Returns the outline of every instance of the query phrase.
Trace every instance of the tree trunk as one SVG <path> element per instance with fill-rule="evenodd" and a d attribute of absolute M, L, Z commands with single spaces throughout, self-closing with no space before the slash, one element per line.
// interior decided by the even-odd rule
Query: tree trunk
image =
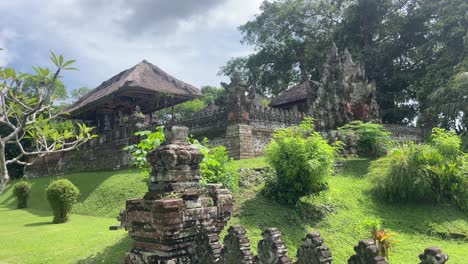
<path fill-rule="evenodd" d="M 0 142 L 0 192 L 1 194 L 4 190 L 5 189 L 10 177 L 9 176 L 6 161 L 5 148 L 5 144 L 2 142 Z"/>

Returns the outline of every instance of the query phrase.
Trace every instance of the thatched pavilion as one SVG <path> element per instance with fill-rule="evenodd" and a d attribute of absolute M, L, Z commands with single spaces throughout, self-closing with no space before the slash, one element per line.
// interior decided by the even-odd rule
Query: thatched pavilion
<path fill-rule="evenodd" d="M 104 82 L 64 110 L 65 116 L 71 118 L 81 120 L 89 125 L 98 128 L 94 131 L 100 136 L 91 140 L 77 150 L 65 153 L 57 153 L 38 159 L 34 165 L 26 168 L 25 173 L 26 177 L 33 177 L 83 171 L 109 170 L 125 168 L 130 165 L 129 153 L 122 150 L 125 146 L 135 143 L 139 138 L 134 137 L 134 132 L 144 129 L 154 129 L 151 116 L 154 111 L 193 99 L 201 97 L 202 93 L 198 88 L 177 79 L 168 74 L 155 65 L 144 60 L 131 68 L 126 70 Z"/>
<path fill-rule="evenodd" d="M 158 67 L 145 60 L 132 67 L 114 76 L 94 89 L 64 110 L 64 112 L 69 113 L 69 117 L 82 120 L 94 126 L 97 126 L 99 131 L 111 129 L 109 125 L 113 126 L 123 115 L 129 115 L 134 112 L 137 107 L 142 113 L 150 115 L 152 112 L 184 102 L 193 99 L 202 97 L 202 94 L 198 88 L 177 79 L 168 74 Z"/>

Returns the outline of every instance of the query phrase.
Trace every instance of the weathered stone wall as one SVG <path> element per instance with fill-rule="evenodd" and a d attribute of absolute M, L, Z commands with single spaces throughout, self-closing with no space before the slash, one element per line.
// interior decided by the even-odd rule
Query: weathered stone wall
<path fill-rule="evenodd" d="M 210 238 L 202 233 L 198 235 L 192 247 L 192 251 L 193 256 L 190 261 L 180 263 L 234 264 L 333 264 L 333 260 L 332 251 L 325 245 L 325 241 L 321 236 L 320 232 L 316 231 L 307 234 L 303 240 L 296 253 L 296 260 L 294 263 L 288 252 L 286 243 L 282 240 L 281 233 L 277 228 L 268 228 L 262 233 L 263 239 L 258 242 L 257 251 L 258 255 L 254 255 L 251 249 L 251 243 L 246 234 L 245 228 L 241 225 L 234 225 L 229 228 L 222 244 L 218 240 L 216 244 L 216 252 L 220 252 L 219 255 L 212 252 L 208 246 L 210 243 Z M 349 257 L 347 264 L 388 264 L 389 262 L 383 255 L 375 241 L 372 239 L 365 239 L 358 242 L 354 248 L 355 254 Z M 419 264 L 431 264 L 435 263 L 442 264 L 446 263 L 449 259 L 448 255 L 442 252 L 441 248 L 437 247 L 428 247 L 419 256 L 420 261 Z M 414 263 L 414 258 L 410 258 L 405 263 Z M 137 262 L 140 263 L 150 263 L 148 262 Z"/>
<path fill-rule="evenodd" d="M 122 149 L 130 144 L 133 144 L 134 138 L 111 139 L 107 133 L 102 136 L 91 140 L 76 150 L 64 153 L 55 153 L 36 160 L 32 166 L 25 167 L 24 175 L 29 178 L 34 177 L 57 175 L 68 173 L 86 171 L 113 170 L 128 168 L 130 160 L 130 154 Z M 106 138 L 111 141 L 106 142 Z"/>

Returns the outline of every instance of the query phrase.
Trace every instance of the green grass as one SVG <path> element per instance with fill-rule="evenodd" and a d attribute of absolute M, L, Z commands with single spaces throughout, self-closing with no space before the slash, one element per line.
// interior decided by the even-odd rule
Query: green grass
<path fill-rule="evenodd" d="M 121 171 L 97 172 L 77 173 L 69 174 L 63 177 L 68 179 L 80 189 L 80 195 L 78 202 L 73 209 L 73 213 L 103 217 L 116 217 L 125 206 L 125 200 L 133 198 L 139 198 L 143 196 L 147 190 L 147 176 L 143 175 L 139 170 L 125 170 Z M 29 210 L 42 211 L 49 211 L 50 209 L 45 193 L 45 190 L 50 183 L 59 177 L 45 177 L 28 180 L 32 183 L 31 197 L 29 200 Z M 12 181 L 5 193 L 0 196 L 0 204 L 14 206 L 16 202 L 13 196 L 11 186 L 16 182 Z"/>
<path fill-rule="evenodd" d="M 125 251 L 130 247 L 131 242 L 123 230 L 108 232 L 108 226 L 117 224 L 115 219 L 81 215 L 72 215 L 70 222 L 65 224 L 51 224 L 51 216 L 44 213 L 40 215 L 26 210 L 14 210 L 4 206 L 0 206 L 0 239 L 1 243 L 0 250 L 0 263 L 14 264 L 21 263 L 120 263 Z"/>
<path fill-rule="evenodd" d="M 260 187 L 248 190 L 243 190 L 235 195 L 235 210 L 229 225 L 242 223 L 246 228 L 254 250 L 261 237 L 261 232 L 268 227 L 277 227 L 283 234 L 290 256 L 294 257 L 303 237 L 311 230 L 319 230 L 324 238 L 326 244 L 332 251 L 336 263 L 345 263 L 353 253 L 353 247 L 359 240 L 369 237 L 363 225 L 366 219 L 379 219 L 384 227 L 399 232 L 397 239 L 401 241 L 394 247 L 390 257 L 391 263 L 418 263 L 417 256 L 428 246 L 437 245 L 450 255 L 450 263 L 465 263 L 468 258 L 468 243 L 465 237 L 468 235 L 468 217 L 449 204 L 436 205 L 388 204 L 377 201 L 369 194 L 370 184 L 365 176 L 369 163 L 364 159 L 346 160 L 346 167 L 342 172 L 330 178 L 330 189 L 318 197 L 302 199 L 305 204 L 332 204 L 337 211 L 321 219 L 317 219 L 308 214 L 300 213 L 296 209 L 283 206 L 263 197 L 259 193 Z M 44 192 L 45 188 L 53 178 L 44 178 L 32 179 L 33 187 L 29 208 L 25 210 L 17 210 L 10 186 L 0 197 L 0 263 L 119 263 L 124 253 L 130 249 L 131 241 L 125 231 L 108 231 L 108 226 L 117 224 L 115 217 L 123 207 L 126 199 L 142 197 L 146 190 L 146 177 L 138 171 L 127 170 L 122 171 L 82 173 L 65 176 L 78 186 L 82 194 L 80 202 L 75 208 L 70 222 L 63 224 L 50 224 L 52 217 Z M 236 161 L 237 166 L 254 168 L 265 165 L 264 157 L 256 159 Z"/>
<path fill-rule="evenodd" d="M 377 201 L 369 194 L 370 184 L 366 176 L 369 160 L 361 159 L 346 160 L 345 170 L 329 179 L 330 189 L 315 199 L 303 199 L 305 203 L 322 204 L 333 204 L 336 208 L 336 212 L 329 214 L 323 219 L 316 219 L 309 215 L 305 215 L 292 208 L 285 207 L 265 198 L 253 189 L 236 195 L 236 208 L 235 215 L 228 225 L 241 224 L 245 226 L 254 250 L 261 237 L 261 232 L 267 227 L 276 227 L 281 231 L 291 257 L 295 256 L 302 239 L 308 231 L 317 230 L 321 232 L 326 244 L 331 250 L 336 263 L 346 263 L 347 259 L 353 254 L 353 247 L 358 241 L 369 237 L 364 222 L 368 219 L 379 219 L 385 228 L 399 232 L 396 239 L 400 240 L 391 251 L 390 259 L 392 263 L 418 263 L 418 256 L 427 247 L 435 245 L 442 247 L 443 251 L 449 254 L 451 263 L 465 263 L 468 258 L 468 217 L 453 206 L 446 204 L 437 205 L 393 204 L 388 204 Z M 444 239 L 448 234 L 453 232 L 465 237 L 465 239 Z"/>
<path fill-rule="evenodd" d="M 268 165 L 265 157 L 256 157 L 256 158 L 237 160 L 235 160 L 234 163 L 237 168 L 259 168 L 264 167 Z"/>

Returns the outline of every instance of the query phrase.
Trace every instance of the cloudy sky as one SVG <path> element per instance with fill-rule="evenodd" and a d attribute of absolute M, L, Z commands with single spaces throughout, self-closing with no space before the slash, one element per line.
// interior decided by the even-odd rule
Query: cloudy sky
<path fill-rule="evenodd" d="M 31 66 L 49 66 L 49 50 L 63 54 L 66 59 L 76 59 L 79 71 L 67 72 L 64 79 L 69 90 L 84 86 L 92 88 L 123 70 L 131 67 L 144 59 L 151 62 L 177 78 L 199 87 L 205 85 L 219 85 L 219 81 L 226 81 L 225 77 L 216 76 L 220 68 L 230 57 L 248 55 L 253 49 L 240 43 L 241 35 L 236 28 L 258 13 L 262 0 L 47 0 L 0 0 L 0 48 L 5 48 L 0 53 L 0 67 L 13 67 L 21 71 L 31 71 Z"/>

